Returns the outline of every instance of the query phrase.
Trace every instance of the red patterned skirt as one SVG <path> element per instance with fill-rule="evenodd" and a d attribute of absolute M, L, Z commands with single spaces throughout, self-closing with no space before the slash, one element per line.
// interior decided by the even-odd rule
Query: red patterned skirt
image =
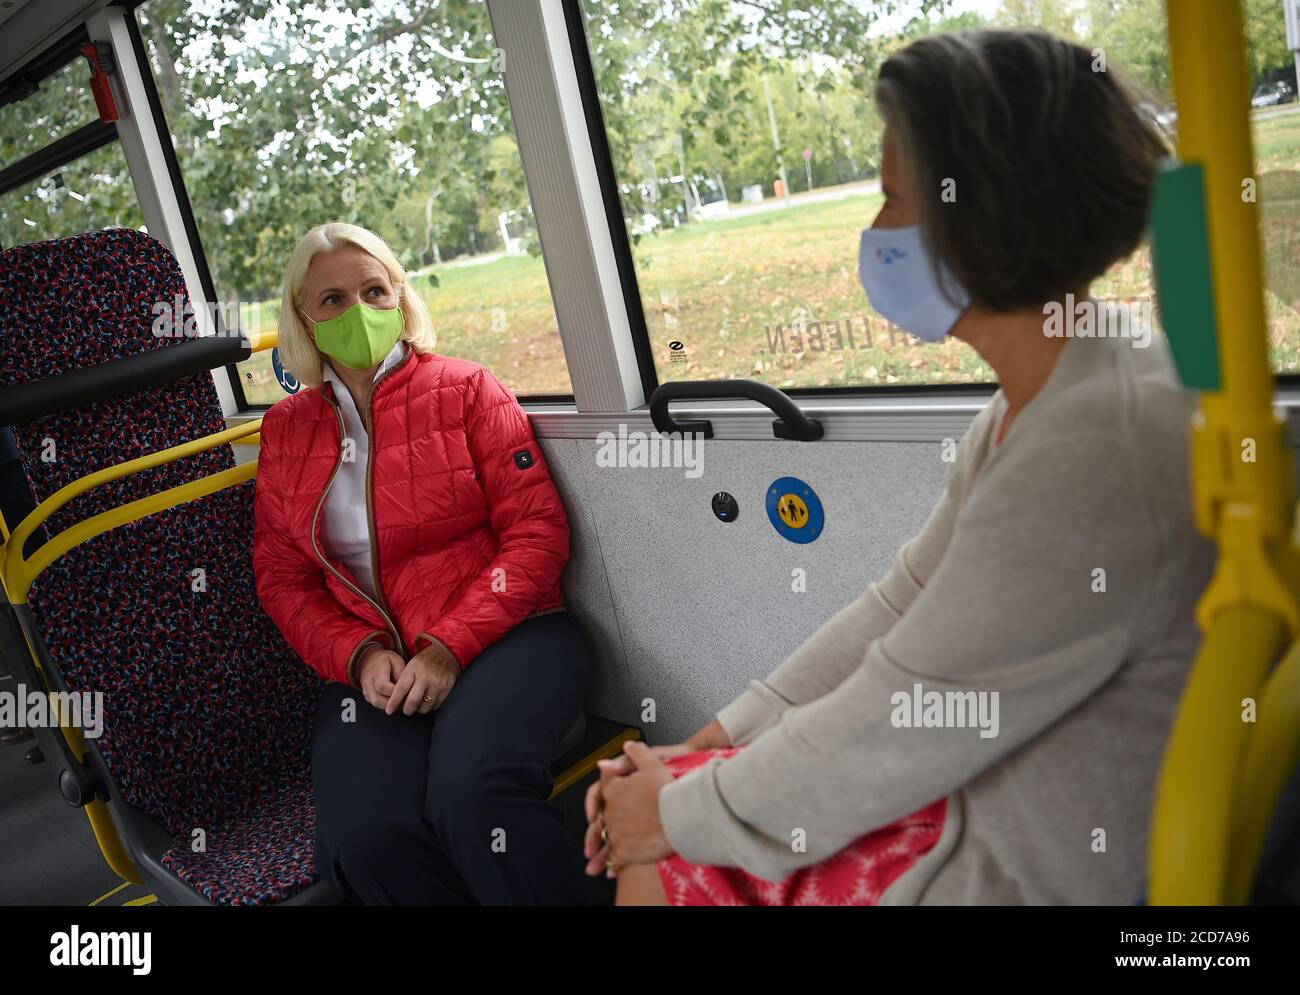
<path fill-rule="evenodd" d="M 669 905 L 729 905 L 782 906 L 825 905 L 852 906 L 877 904 L 884 891 L 939 841 L 946 814 L 946 797 L 897 821 L 859 837 L 837 853 L 818 864 L 799 869 L 780 881 L 767 881 L 738 868 L 692 864 L 678 855 L 659 861 L 657 866 Z M 744 747 L 702 750 L 667 759 L 666 763 L 675 778 L 701 766 L 715 756 L 727 758 Z"/>

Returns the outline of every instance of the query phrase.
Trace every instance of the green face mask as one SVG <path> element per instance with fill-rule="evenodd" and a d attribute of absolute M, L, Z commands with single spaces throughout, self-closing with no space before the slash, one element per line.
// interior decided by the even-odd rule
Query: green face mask
<path fill-rule="evenodd" d="M 359 302 L 339 315 L 326 321 L 314 322 L 317 347 L 324 353 L 352 369 L 362 370 L 375 366 L 387 356 L 404 331 L 404 317 L 399 307 L 388 309 L 376 309 Z"/>

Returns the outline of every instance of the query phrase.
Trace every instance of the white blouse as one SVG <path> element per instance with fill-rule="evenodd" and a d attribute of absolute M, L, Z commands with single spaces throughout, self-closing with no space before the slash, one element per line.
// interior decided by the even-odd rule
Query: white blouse
<path fill-rule="evenodd" d="M 372 571 L 370 539 L 366 502 L 366 484 L 369 454 L 369 440 L 363 420 L 347 387 L 325 359 L 323 365 L 323 379 L 334 383 L 334 395 L 342 412 L 345 440 L 354 440 L 352 459 L 345 458 L 326 497 L 321 518 L 322 539 L 329 554 L 347 565 L 363 591 L 377 602 Z M 403 358 L 407 345 L 400 339 L 375 372 L 375 380 Z"/>

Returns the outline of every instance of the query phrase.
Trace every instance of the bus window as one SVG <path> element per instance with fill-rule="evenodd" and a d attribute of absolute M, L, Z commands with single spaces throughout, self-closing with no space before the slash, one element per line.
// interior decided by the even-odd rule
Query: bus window
<path fill-rule="evenodd" d="M 112 142 L 54 170 L 44 177 L 0 195 L 0 248 L 52 239 L 110 227 L 144 228 L 144 224 L 120 145 Z"/>
<path fill-rule="evenodd" d="M 1097 6 L 1085 22 L 1064 16 L 1044 22 L 1038 5 L 990 4 L 921 16 L 881 15 L 867 6 L 819 0 L 799 14 L 765 12 L 742 0 L 710 5 L 664 5 L 646 22 L 623 16 L 596 0 L 583 0 L 581 8 L 659 380 L 752 378 L 786 389 L 983 383 L 992 379 L 989 368 L 960 340 L 929 347 L 896 330 L 864 301 L 853 262 L 860 230 L 870 225 L 882 202 L 878 176 L 882 125 L 871 93 L 876 68 L 892 49 L 920 35 L 959 28 L 1043 27 L 1088 45 L 1139 89 L 1144 108 L 1172 138 L 1177 128 L 1163 4 Z M 1273 365 L 1280 373 L 1300 373 L 1299 213 L 1300 105 L 1274 84 L 1275 99 L 1254 108 L 1251 120 L 1260 168 L 1244 192 L 1261 205 Z M 1093 297 L 1126 306 L 1148 333 L 1160 334 L 1149 251 L 1144 246 L 1093 284 Z M 1295 69 L 1284 46 L 1283 4 L 1264 5 L 1246 27 L 1257 76 L 1293 78 Z M 725 199 L 710 204 L 700 180 L 712 175 Z"/>
<path fill-rule="evenodd" d="M 243 3 L 225 5 L 218 14 L 204 0 L 151 0 L 136 11 L 222 313 L 233 313 L 234 303 L 260 327 L 275 327 L 280 314 L 276 292 L 291 247 L 310 226 L 329 220 L 348 220 L 374 230 L 393 246 L 431 310 L 440 351 L 490 366 L 520 396 L 568 396 L 571 387 L 502 81 L 505 55 L 495 46 L 486 6 L 466 0 L 430 5 L 412 17 L 405 6 L 387 1 L 362 9 L 341 0 L 322 0 L 308 7 Z M 269 405 L 284 395 L 263 352 L 238 367 L 247 405 Z"/>
<path fill-rule="evenodd" d="M 882 127 L 871 86 L 888 46 L 907 41 L 865 6 L 820 0 L 804 15 L 767 14 L 741 0 L 711 5 L 664 5 L 648 24 L 615 14 L 607 4 L 583 0 L 586 32 L 629 233 L 656 372 L 661 381 L 750 377 L 786 389 L 986 383 L 993 378 L 987 365 L 962 341 L 929 346 L 894 328 L 865 302 L 855 264 L 860 231 L 871 224 L 883 201 L 879 180 Z M 1119 265 L 1097 287 L 1098 296 L 1152 299 L 1149 256 L 1144 249 Z M 967 10 L 946 20 L 912 21 L 910 35 L 977 24 L 982 18 Z M 1161 25 L 1152 25 L 1153 43 L 1164 48 Z"/>

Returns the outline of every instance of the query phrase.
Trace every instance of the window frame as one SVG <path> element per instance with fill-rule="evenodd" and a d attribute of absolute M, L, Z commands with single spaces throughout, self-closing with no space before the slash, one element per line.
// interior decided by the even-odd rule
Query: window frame
<path fill-rule="evenodd" d="M 175 160 L 170 140 L 159 142 L 151 130 L 157 126 L 156 117 L 144 118 L 139 111 L 153 82 L 150 74 L 140 74 L 136 49 L 131 48 L 130 28 L 134 26 L 133 5 L 97 8 L 55 42 L 41 50 L 0 84 L 0 93 L 6 93 L 16 80 L 34 86 L 82 57 L 81 46 L 89 42 L 109 48 L 112 60 L 109 82 L 119 114 L 116 122 L 104 122 L 97 118 L 0 170 L 5 192 L 76 161 L 88 153 L 118 142 L 140 214 L 148 233 L 168 247 L 177 259 L 188 293 L 207 278 L 206 263 L 199 251 L 200 272 L 193 255 L 195 226 L 184 188 L 169 187 L 176 174 L 175 163 L 169 176 L 164 177 L 151 167 L 159 158 Z M 231 383 L 213 371 L 214 383 L 224 412 L 239 410 Z M 212 334 L 212 324 L 204 308 L 197 317 L 200 333 Z M 161 156 L 150 156 L 151 145 Z"/>
<path fill-rule="evenodd" d="M 71 63 L 80 55 L 80 47 L 90 40 L 86 23 L 80 23 L 26 61 L 0 83 L 0 108 L 9 103 L 23 99 L 38 88 L 39 84 Z M 26 93 L 11 93 L 26 89 Z"/>
<path fill-rule="evenodd" d="M 638 362 L 631 324 L 635 319 L 624 293 L 599 170 L 565 17 L 556 0 L 527 3 L 485 0 L 495 39 L 504 56 L 504 82 L 518 149 L 533 210 L 577 412 L 634 410 L 648 401 L 647 386 Z"/>
<path fill-rule="evenodd" d="M 119 140 L 117 129 L 114 123 L 97 120 L 88 123 L 15 162 L 0 168 L 0 197 L 63 167 L 70 165 L 87 155 Z"/>
<path fill-rule="evenodd" d="M 618 183 L 581 9 L 580 0 L 565 0 L 563 7 L 565 22 L 595 168 L 599 181 L 623 298 L 627 312 L 644 395 L 647 401 L 660 384 L 629 236 L 624 221 Z"/>
<path fill-rule="evenodd" d="M 163 108 L 155 77 L 135 11 L 148 0 L 132 0 L 122 8 L 121 20 L 130 43 L 134 66 L 139 77 L 152 121 L 152 125 L 158 136 L 164 163 L 183 227 L 185 238 L 203 293 L 203 302 L 216 302 L 216 293 L 205 251 Z M 236 364 L 228 364 L 224 368 L 235 411 L 257 410 L 247 403 Z M 214 325 L 215 334 L 225 333 L 220 307 L 212 311 L 205 307 L 201 310 Z"/>

